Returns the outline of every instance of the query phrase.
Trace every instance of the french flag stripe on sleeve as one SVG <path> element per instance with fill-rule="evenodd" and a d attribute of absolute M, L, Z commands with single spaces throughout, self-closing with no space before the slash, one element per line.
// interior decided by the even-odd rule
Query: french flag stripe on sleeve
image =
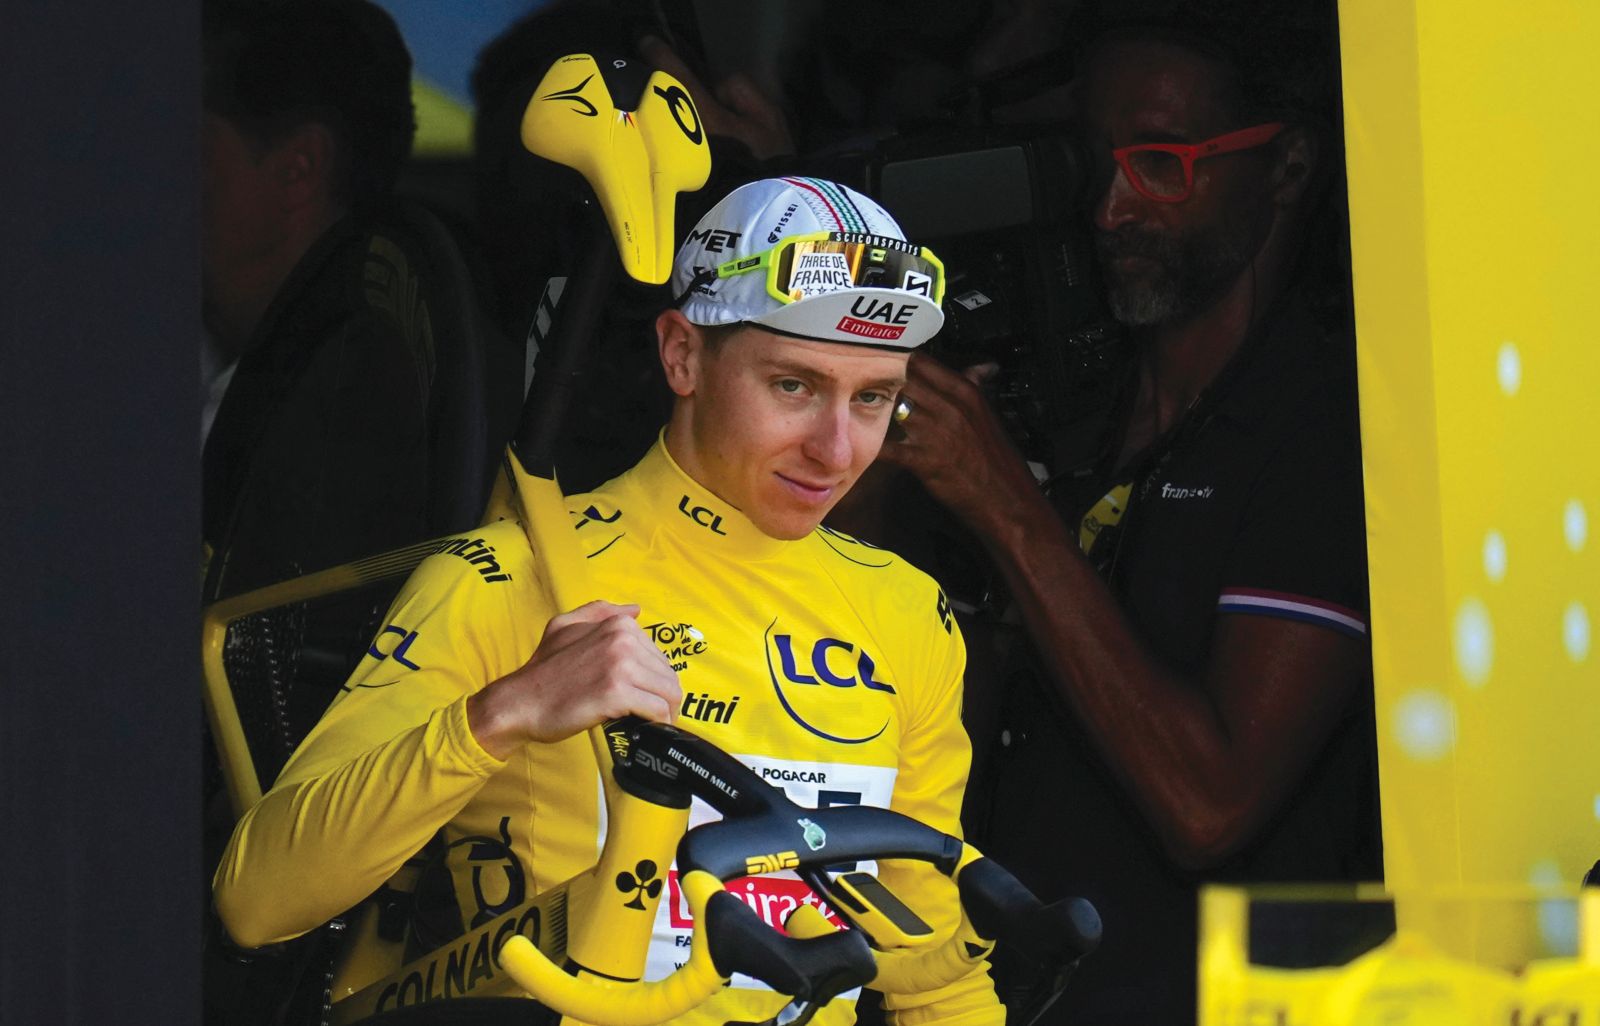
<path fill-rule="evenodd" d="M 1253 589 L 1230 588 L 1222 591 L 1218 600 L 1218 612 L 1260 614 L 1321 624 L 1354 636 L 1367 636 L 1367 623 L 1355 611 L 1330 603 L 1293 594 Z"/>

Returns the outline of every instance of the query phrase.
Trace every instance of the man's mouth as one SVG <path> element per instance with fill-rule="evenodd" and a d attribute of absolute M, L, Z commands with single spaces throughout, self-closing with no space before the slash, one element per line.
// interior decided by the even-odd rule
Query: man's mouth
<path fill-rule="evenodd" d="M 1097 253 L 1103 264 L 1111 266 L 1148 266 L 1161 263 L 1170 248 L 1164 239 L 1154 235 L 1138 233 L 1125 229 L 1118 232 L 1102 232 L 1095 238 Z"/>
<path fill-rule="evenodd" d="M 1117 255 L 1109 259 L 1107 266 L 1119 274 L 1124 275 L 1142 273 L 1155 269 L 1159 264 L 1156 260 L 1148 256 L 1130 253 Z"/>
<path fill-rule="evenodd" d="M 777 472 L 777 477 L 792 494 L 806 502 L 819 503 L 828 500 L 836 491 L 836 485 L 824 482 L 814 482 L 788 476 Z"/>

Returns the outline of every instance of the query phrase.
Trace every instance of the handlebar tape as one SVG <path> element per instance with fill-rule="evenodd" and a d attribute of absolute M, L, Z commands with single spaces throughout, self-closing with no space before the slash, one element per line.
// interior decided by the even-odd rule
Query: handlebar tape
<path fill-rule="evenodd" d="M 727 978 L 719 972 L 711 956 L 705 931 L 697 930 L 692 935 L 690 956 L 683 966 L 664 979 L 651 982 L 609 980 L 602 977 L 569 975 L 520 934 L 510 937 L 500 950 L 499 962 L 525 991 L 548 1007 L 570 1018 L 613 1026 L 651 1026 L 687 1013 L 723 987 Z M 679 881 L 694 916 L 702 916 L 710 898 L 722 892 L 722 883 L 705 873 L 687 872 Z"/>
<path fill-rule="evenodd" d="M 993 948 L 993 941 L 981 938 L 963 910 L 961 922 L 952 936 L 938 946 L 875 952 L 876 974 L 867 985 L 884 993 L 904 994 L 919 993 L 944 987 L 969 974 L 977 962 L 986 957 Z M 784 925 L 792 937 L 815 938 L 842 935 L 824 915 L 812 906 L 800 906 Z"/>
<path fill-rule="evenodd" d="M 538 951 L 526 938 L 516 934 L 501 948 L 500 963 L 530 995 L 562 1015 L 592 1023 L 604 1023 L 610 1026 L 650 1026 L 686 1013 L 721 988 L 724 982 L 708 958 L 692 959 L 670 976 L 657 982 L 615 981 L 599 977 L 577 977 L 569 975 Z"/>
<path fill-rule="evenodd" d="M 991 952 L 996 938 L 1003 938 L 1048 964 L 1074 963 L 1098 944 L 1101 922 L 1091 903 L 1074 897 L 1045 907 L 1003 867 L 968 847 L 956 877 L 962 900 L 962 918 L 952 937 L 935 947 L 877 952 L 877 974 L 869 985 L 884 993 L 917 993 L 945 986 L 964 976 Z M 821 937 L 834 930 L 832 924 L 812 908 L 802 907 L 791 916 L 786 926 L 792 936 Z"/>
<path fill-rule="evenodd" d="M 859 930 L 808 939 L 781 936 L 740 900 L 723 890 L 721 882 L 703 871 L 690 871 L 679 879 L 694 915 L 704 926 L 693 933 L 689 960 L 670 976 L 655 982 L 615 981 L 598 977 L 569 975 L 519 934 L 508 939 L 500 952 L 500 964 L 533 997 L 565 1016 L 609 1026 L 650 1026 L 686 1013 L 720 989 L 735 971 L 761 980 L 781 993 L 818 1005 L 845 991 L 868 983 L 877 971 L 871 951 Z"/>
<path fill-rule="evenodd" d="M 727 977 L 737 972 L 759 979 L 777 991 L 799 1000 L 820 1004 L 845 991 L 867 984 L 877 972 L 874 957 L 861 931 L 838 931 L 811 938 L 786 937 L 771 928 L 741 900 L 724 891 L 713 896 L 708 903 L 706 924 L 711 955 L 718 971 Z"/>

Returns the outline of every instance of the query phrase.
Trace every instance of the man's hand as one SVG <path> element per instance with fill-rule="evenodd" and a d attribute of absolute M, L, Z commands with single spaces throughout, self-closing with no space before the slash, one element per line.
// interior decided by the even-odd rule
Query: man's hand
<path fill-rule="evenodd" d="M 534 654 L 524 666 L 485 687 L 467 701 L 468 720 L 475 737 L 489 754 L 504 759 L 526 742 L 558 742 L 607 719 L 632 714 L 660 722 L 672 723 L 682 699 L 680 684 L 668 661 L 636 621 L 640 607 L 595 601 L 552 618 Z"/>
<path fill-rule="evenodd" d="M 1027 501 L 1040 502 L 1039 487 L 979 387 L 995 372 L 994 364 L 978 365 L 961 374 L 920 353 L 910 359 L 907 384 L 900 394 L 911 406 L 911 413 L 885 443 L 879 458 L 913 472 L 934 498 L 954 513 L 986 539 L 1002 528 L 1008 511 Z"/>

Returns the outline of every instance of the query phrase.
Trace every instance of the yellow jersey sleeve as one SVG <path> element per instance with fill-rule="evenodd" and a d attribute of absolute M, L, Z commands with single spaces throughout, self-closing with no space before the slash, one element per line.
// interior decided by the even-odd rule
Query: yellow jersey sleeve
<path fill-rule="evenodd" d="M 929 656 L 923 687 L 914 692 L 919 702 L 911 711 L 911 721 L 902 740 L 899 773 L 891 808 L 954 836 L 961 836 L 960 814 L 971 758 L 970 743 L 960 719 L 966 655 L 964 643 L 941 592 L 938 596 L 937 615 L 916 618 L 926 629 L 916 648 Z M 966 977 L 941 989 L 913 995 L 885 995 L 884 1005 L 889 1021 L 897 1026 L 986 1026 L 1002 1024 L 1006 1015 L 983 963 Z M 959 896 L 953 882 L 926 864 L 884 860 L 879 869 L 881 880 L 934 928 L 940 943 L 949 937 L 959 924 Z M 930 581 L 930 593 L 938 590 Z"/>
<path fill-rule="evenodd" d="M 469 695 L 521 666 L 531 656 L 548 616 L 543 614 L 530 556 L 491 575 L 469 558 L 485 546 L 463 552 L 444 552 L 426 559 L 402 589 L 368 653 L 322 719 L 301 744 L 270 791 L 240 821 L 214 876 L 213 891 L 218 914 L 236 943 L 249 947 L 279 942 L 306 932 L 358 903 L 385 882 L 478 792 L 486 780 L 506 765 L 479 747 L 468 726 L 465 705 Z"/>

